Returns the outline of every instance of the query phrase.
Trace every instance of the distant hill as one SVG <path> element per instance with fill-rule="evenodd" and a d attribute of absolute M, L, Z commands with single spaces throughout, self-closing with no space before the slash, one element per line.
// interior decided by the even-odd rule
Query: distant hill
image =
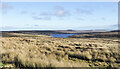
<path fill-rule="evenodd" d="M 88 26 L 75 28 L 75 29 L 84 30 L 91 30 L 102 31 L 106 31 L 117 30 L 118 28 L 118 24 L 114 24 L 116 25 L 103 26 Z"/>
<path fill-rule="evenodd" d="M 120 32 L 120 30 L 111 30 L 113 31 L 109 31 L 112 32 Z"/>

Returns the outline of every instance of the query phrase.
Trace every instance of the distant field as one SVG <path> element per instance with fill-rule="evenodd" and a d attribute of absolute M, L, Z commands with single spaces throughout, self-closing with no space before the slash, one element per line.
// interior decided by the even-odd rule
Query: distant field
<path fill-rule="evenodd" d="M 120 48 L 119 44 L 120 42 L 118 36 L 118 32 L 114 32 L 92 33 L 88 33 L 87 31 L 88 34 L 77 35 L 69 36 L 73 38 L 53 38 L 52 36 L 48 35 L 40 34 L 33 32 L 26 33 L 26 32 L 22 33 L 18 31 L 19 32 L 3 32 L 2 35 L 3 36 L 0 41 L 1 45 L 0 44 L 2 58 L 2 62 L 1 67 L 19 67 L 17 68 L 26 67 L 120 67 Z M 43 32 L 46 34 L 49 34 L 47 33 Z"/>
<path fill-rule="evenodd" d="M 39 35 L 44 35 L 51 36 L 53 34 L 67 34 L 76 33 L 80 33 L 80 35 L 77 35 L 69 36 L 69 38 L 119 38 L 120 36 L 119 34 L 120 32 L 114 31 L 110 32 L 109 30 L 108 32 L 102 31 L 4 31 L 0 34 L 2 34 L 2 37 L 25 37 L 27 34 L 27 37 L 37 37 Z"/>
<path fill-rule="evenodd" d="M 99 33 L 92 33 L 80 35 L 75 35 L 69 37 L 71 38 L 120 38 L 120 35 L 119 34 L 120 32 L 100 32 L 102 33 L 97 32 Z"/>
<path fill-rule="evenodd" d="M 1 31 L 2 33 L 3 35 L 4 33 L 3 38 L 5 35 L 6 37 L 8 33 L 9 34 L 8 37 L 10 35 L 11 36 L 10 32 L 11 33 L 19 33 L 26 34 L 39 35 L 45 35 L 58 34 L 62 34 L 75 33 L 86 33 L 99 32 L 106 32 L 104 31 L 79 31 L 75 30 L 74 32 L 74 30 L 70 31 L 60 30 L 44 30 L 38 31 L 34 30 L 36 31 L 32 30 L 34 31 L 30 30 L 32 31 Z"/>

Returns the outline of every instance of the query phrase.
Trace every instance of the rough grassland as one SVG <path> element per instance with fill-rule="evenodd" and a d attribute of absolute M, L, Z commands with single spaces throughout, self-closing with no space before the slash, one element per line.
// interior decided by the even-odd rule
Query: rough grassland
<path fill-rule="evenodd" d="M 7 64 L 8 66 L 17 67 L 120 67 L 120 56 L 119 49 L 120 51 L 120 46 L 118 46 L 118 42 L 119 44 L 120 42 L 117 38 L 112 39 L 102 38 L 91 38 L 87 39 L 83 38 L 54 38 L 50 36 L 41 35 L 37 36 L 32 35 L 16 34 L 14 32 L 14 35 L 22 35 L 18 37 L 5 37 L 1 38 L 0 43 L 1 52 L 3 65 L 3 64 Z"/>

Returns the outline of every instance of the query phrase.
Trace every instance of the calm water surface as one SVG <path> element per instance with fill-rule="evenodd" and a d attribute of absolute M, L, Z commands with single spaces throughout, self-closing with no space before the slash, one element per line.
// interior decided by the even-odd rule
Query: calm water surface
<path fill-rule="evenodd" d="M 68 36 L 77 35 L 76 33 L 74 34 L 54 34 L 50 35 L 53 37 L 62 38 L 68 38 Z"/>

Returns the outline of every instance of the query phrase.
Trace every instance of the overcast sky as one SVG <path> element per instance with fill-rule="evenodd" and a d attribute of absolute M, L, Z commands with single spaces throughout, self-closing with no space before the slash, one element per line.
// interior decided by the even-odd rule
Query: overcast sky
<path fill-rule="evenodd" d="M 2 24 L 3 30 L 65 30 L 69 29 L 78 30 L 82 30 L 79 28 L 86 27 L 95 27 L 106 26 L 117 25 L 118 23 L 118 3 L 116 2 L 4 2 L 6 3 L 2 3 Z"/>

